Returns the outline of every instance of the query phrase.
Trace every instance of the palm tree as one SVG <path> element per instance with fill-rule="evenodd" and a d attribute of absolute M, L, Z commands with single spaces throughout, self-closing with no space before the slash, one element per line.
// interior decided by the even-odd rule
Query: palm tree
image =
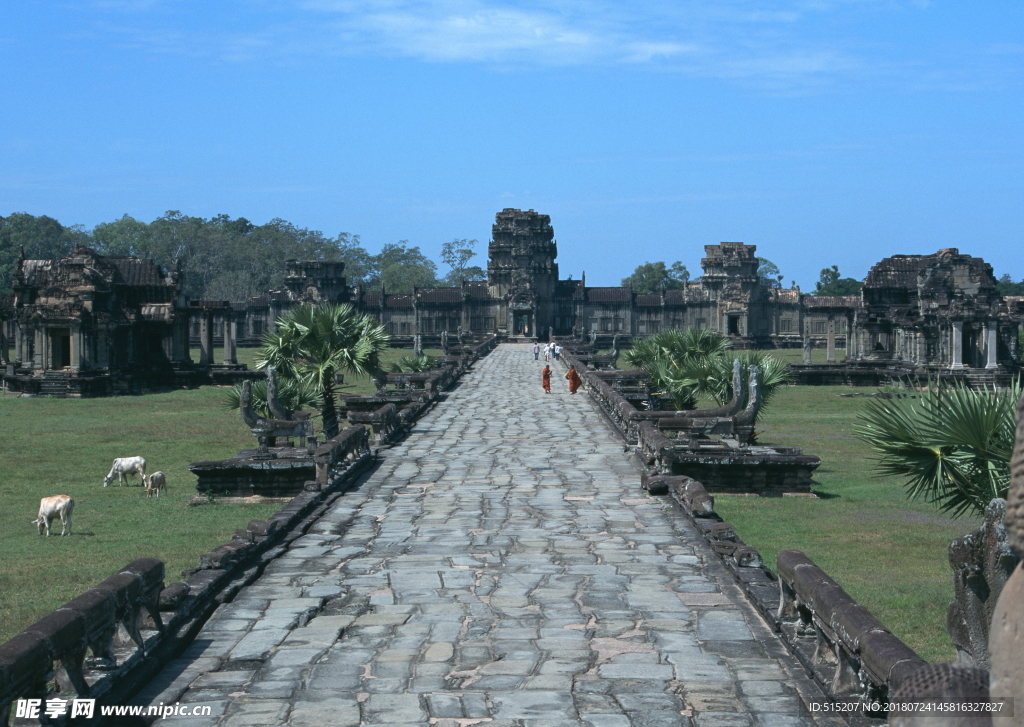
<path fill-rule="evenodd" d="M 1009 464 L 1015 436 L 1015 407 L 1022 393 L 1019 379 L 1007 391 L 973 390 L 961 384 L 950 386 L 931 381 L 926 388 L 916 392 L 910 389 L 892 392 L 892 398 L 872 399 L 860 414 L 855 434 L 870 445 L 877 455 L 879 474 L 904 476 L 909 498 L 924 498 L 956 517 L 966 514 L 981 516 L 992 498 L 1005 497 L 1010 479 Z"/>
<path fill-rule="evenodd" d="M 434 358 L 427 356 L 403 356 L 397 362 L 392 364 L 391 368 L 391 372 L 396 373 L 420 373 L 430 371 L 438 367 L 438 363 Z"/>
<path fill-rule="evenodd" d="M 719 356 L 709 360 L 708 370 L 697 371 L 701 376 L 698 393 L 707 395 L 713 398 L 720 404 L 724 404 L 732 400 L 732 368 L 734 359 L 739 359 L 742 365 L 744 381 L 749 385 L 749 370 L 753 365 L 760 369 L 761 404 L 752 423 L 756 423 L 780 388 L 790 383 L 793 377 L 786 363 L 764 351 L 749 350 L 734 352 L 727 356 Z"/>
<path fill-rule="evenodd" d="M 629 365 L 645 370 L 649 377 L 649 384 L 652 388 L 670 395 L 677 409 L 693 408 L 700 392 L 702 374 L 711 371 L 711 361 L 725 353 L 732 346 L 728 338 L 708 329 L 697 328 L 666 330 L 637 341 L 625 355 L 625 359 Z"/>
<path fill-rule="evenodd" d="M 338 434 L 337 410 L 335 404 L 336 375 L 340 373 L 371 375 L 380 372 L 379 351 L 387 345 L 389 338 L 383 326 L 365 314 L 359 314 L 351 304 L 321 303 L 314 305 L 299 305 L 279 318 L 276 330 L 263 336 L 262 358 L 256 368 L 275 367 L 281 380 L 293 380 L 309 386 L 321 399 L 322 432 L 329 438 Z"/>
<path fill-rule="evenodd" d="M 295 411 L 310 406 L 318 408 L 322 407 L 322 399 L 308 382 L 289 379 L 285 379 L 279 376 L 278 398 L 282 406 L 286 409 Z M 257 415 L 266 418 L 274 418 L 267 401 L 267 381 L 263 379 L 251 381 L 251 400 L 252 406 Z M 223 401 L 224 407 L 230 410 L 238 410 L 240 403 L 242 384 L 238 383 L 231 388 L 226 390 Z"/>

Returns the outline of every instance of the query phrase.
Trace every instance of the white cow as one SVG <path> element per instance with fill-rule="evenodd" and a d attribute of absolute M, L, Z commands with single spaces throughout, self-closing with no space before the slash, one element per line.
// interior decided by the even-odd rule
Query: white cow
<path fill-rule="evenodd" d="M 62 535 L 71 535 L 72 523 L 72 515 L 74 507 L 74 501 L 69 495 L 55 495 L 55 496 L 41 498 L 39 511 L 37 519 L 31 523 L 38 526 L 38 533 L 42 537 L 45 527 L 46 537 L 51 535 L 51 523 L 55 518 L 60 517 L 62 524 Z"/>
<path fill-rule="evenodd" d="M 110 471 L 104 480 L 104 487 L 109 486 L 116 477 L 119 481 L 119 485 L 123 483 L 127 486 L 128 482 L 127 475 L 138 474 L 141 476 L 143 486 L 147 486 L 146 466 L 146 460 L 140 456 L 135 457 L 121 458 L 115 459 Z"/>
<path fill-rule="evenodd" d="M 147 493 L 147 497 L 152 497 L 155 493 L 158 498 L 160 494 L 160 491 L 168 489 L 166 482 L 166 477 L 162 471 L 158 471 L 149 476 L 149 483 L 146 488 Z"/>

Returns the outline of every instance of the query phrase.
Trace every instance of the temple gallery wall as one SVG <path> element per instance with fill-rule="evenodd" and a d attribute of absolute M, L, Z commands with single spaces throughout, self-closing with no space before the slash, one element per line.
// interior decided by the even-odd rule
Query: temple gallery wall
<path fill-rule="evenodd" d="M 87 396 L 190 383 L 236 370 L 236 345 L 256 345 L 281 314 L 296 303 L 326 300 L 352 303 L 384 324 L 397 346 L 439 346 L 446 337 L 498 335 L 509 340 L 547 340 L 554 336 L 587 339 L 606 346 L 672 328 L 703 327 L 726 334 L 737 348 L 824 348 L 832 371 L 811 367 L 799 374 L 803 379 L 872 383 L 875 371 L 962 372 L 984 382 L 1019 370 L 1018 332 L 1024 319 L 1024 297 L 1000 297 L 990 264 L 950 247 L 929 255 L 893 255 L 872 266 L 859 296 L 815 296 L 763 284 L 757 274 L 756 246 L 735 241 L 705 246 L 702 276 L 680 288 L 647 295 L 625 287 L 591 287 L 583 280 L 560 279 L 551 217 L 530 210 L 506 209 L 497 213 L 488 250 L 487 280 L 446 288 L 418 288 L 409 296 L 347 285 L 343 262 L 288 261 L 285 287 L 245 301 L 198 301 L 185 298 L 182 274 L 136 258 L 103 256 L 83 246 L 62 260 L 19 260 L 13 295 L 0 301 L 0 355 L 4 380 L 14 390 Z M 190 358 L 192 345 L 201 350 L 198 362 Z"/>

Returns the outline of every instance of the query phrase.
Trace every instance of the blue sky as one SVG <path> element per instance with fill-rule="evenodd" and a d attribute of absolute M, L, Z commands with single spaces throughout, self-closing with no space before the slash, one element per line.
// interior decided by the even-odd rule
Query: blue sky
<path fill-rule="evenodd" d="M 1021 232 L 1024 219 L 1024 4 L 1018 1 L 806 0 L 685 0 L 632 3 L 615 0 L 449 0 L 283 0 L 30 2 L 10 0 L 0 12 L 0 214 L 23 211 L 89 227 L 128 214 L 148 221 L 171 209 L 198 216 L 243 216 L 259 224 L 277 216 L 304 227 L 357 234 L 371 251 L 404 238 L 435 257 L 444 241 L 477 237 L 484 257 L 495 212 L 505 207 L 532 208 L 552 216 L 563 278 L 586 270 L 588 285 L 615 285 L 645 260 L 683 261 L 696 276 L 704 245 L 726 240 L 750 242 L 807 291 L 823 266 L 838 264 L 844 275 L 862 278 L 881 257 L 954 247 L 987 260 L 1001 274 L 1024 279 Z"/>

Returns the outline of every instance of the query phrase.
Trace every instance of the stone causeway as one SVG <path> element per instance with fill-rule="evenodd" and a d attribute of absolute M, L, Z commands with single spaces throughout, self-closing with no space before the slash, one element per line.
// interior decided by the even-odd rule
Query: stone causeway
<path fill-rule="evenodd" d="M 383 725 L 598 727 L 792 727 L 845 723 L 807 710 L 805 703 L 826 699 L 748 602 L 730 573 L 673 502 L 646 496 L 622 443 L 585 394 L 570 395 L 556 365 L 551 394 L 545 394 L 530 346 L 506 344 L 487 355 L 401 442 L 381 453 L 380 464 L 231 602 L 220 606 L 188 649 L 159 673 L 132 703 L 210 705 L 212 717 L 188 717 L 188 727 Z"/>

